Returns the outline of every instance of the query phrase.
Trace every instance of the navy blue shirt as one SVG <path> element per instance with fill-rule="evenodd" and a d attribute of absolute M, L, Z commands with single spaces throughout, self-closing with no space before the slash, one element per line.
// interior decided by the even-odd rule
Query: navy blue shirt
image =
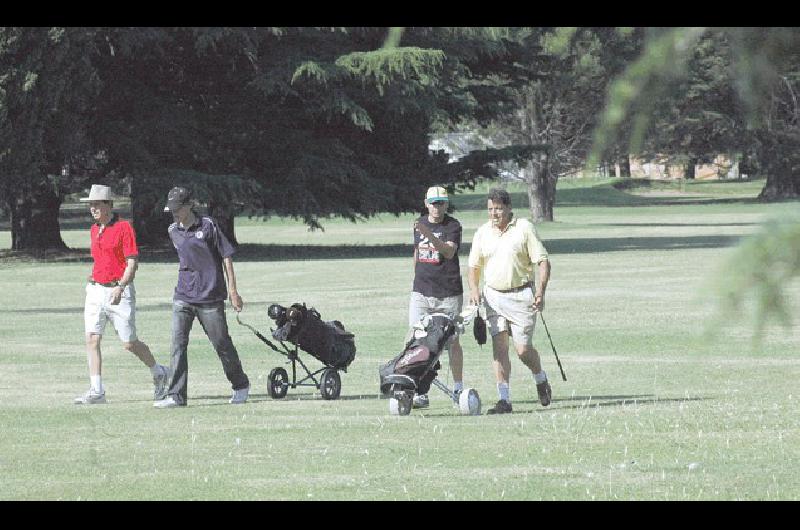
<path fill-rule="evenodd" d="M 171 224 L 168 230 L 170 238 L 177 251 L 179 259 L 178 283 L 175 289 L 174 299 L 190 303 L 210 303 L 224 301 L 227 297 L 227 289 L 223 271 L 222 259 L 234 255 L 235 249 L 211 217 L 199 217 L 191 227 L 184 228 L 175 223 Z"/>

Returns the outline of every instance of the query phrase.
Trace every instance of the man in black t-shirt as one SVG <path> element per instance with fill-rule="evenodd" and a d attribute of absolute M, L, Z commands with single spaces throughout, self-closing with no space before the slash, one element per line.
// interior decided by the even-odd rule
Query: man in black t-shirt
<path fill-rule="evenodd" d="M 416 220 L 414 226 L 414 279 L 409 308 L 409 325 L 413 326 L 419 322 L 424 315 L 437 312 L 447 313 L 453 319 L 461 312 L 463 301 L 463 292 L 458 254 L 462 236 L 462 228 L 460 222 L 446 213 L 450 201 L 444 187 L 430 187 L 424 201 L 429 214 Z M 454 391 L 458 394 L 462 389 L 463 352 L 457 334 L 448 346 L 450 366 L 454 380 Z M 415 395 L 413 403 L 416 408 L 428 407 L 428 395 Z"/>

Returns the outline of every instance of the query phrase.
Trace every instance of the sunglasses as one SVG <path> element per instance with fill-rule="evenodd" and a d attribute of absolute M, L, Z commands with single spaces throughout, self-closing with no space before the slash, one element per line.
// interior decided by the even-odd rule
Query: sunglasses
<path fill-rule="evenodd" d="M 447 201 L 433 201 L 428 204 L 437 205 L 443 205 L 447 204 Z"/>

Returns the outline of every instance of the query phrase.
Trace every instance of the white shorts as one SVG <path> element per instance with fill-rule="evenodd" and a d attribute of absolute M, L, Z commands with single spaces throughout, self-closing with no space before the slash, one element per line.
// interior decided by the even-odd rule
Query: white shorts
<path fill-rule="evenodd" d="M 97 334 L 102 336 L 107 322 L 110 318 L 120 339 L 124 342 L 132 342 L 137 340 L 135 324 L 135 289 L 133 284 L 127 285 L 124 290 L 119 305 L 110 305 L 111 298 L 114 287 L 106 287 L 94 284 L 87 284 L 84 315 L 85 323 L 85 333 L 90 334 Z"/>
<path fill-rule="evenodd" d="M 532 285 L 518 291 L 506 292 L 499 292 L 486 285 L 484 292 L 487 320 L 487 326 L 491 336 L 495 335 L 504 331 L 510 331 L 511 336 L 514 343 L 521 346 L 531 346 L 533 342 L 533 336 L 536 320 L 536 313 L 533 307 L 534 301 L 534 294 Z"/>

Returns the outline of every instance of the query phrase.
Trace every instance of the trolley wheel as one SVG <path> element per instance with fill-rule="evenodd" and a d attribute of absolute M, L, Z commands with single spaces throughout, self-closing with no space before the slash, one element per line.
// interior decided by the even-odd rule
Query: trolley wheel
<path fill-rule="evenodd" d="M 268 392 L 271 397 L 275 399 L 279 399 L 285 397 L 287 393 L 289 384 L 288 381 L 288 374 L 284 368 L 280 367 L 275 367 L 270 373 L 268 377 Z"/>
<path fill-rule="evenodd" d="M 389 410 L 391 415 L 409 415 L 412 407 L 412 396 L 405 392 L 397 391 L 393 395 L 389 400 Z"/>
<path fill-rule="evenodd" d="M 481 403 L 477 390 L 470 388 L 465 388 L 459 396 L 459 400 L 458 404 L 460 412 L 465 415 L 480 415 L 481 409 Z"/>
<path fill-rule="evenodd" d="M 323 400 L 335 400 L 340 396 L 341 388 L 341 380 L 337 370 L 329 368 L 323 371 L 320 383 L 320 389 Z"/>

